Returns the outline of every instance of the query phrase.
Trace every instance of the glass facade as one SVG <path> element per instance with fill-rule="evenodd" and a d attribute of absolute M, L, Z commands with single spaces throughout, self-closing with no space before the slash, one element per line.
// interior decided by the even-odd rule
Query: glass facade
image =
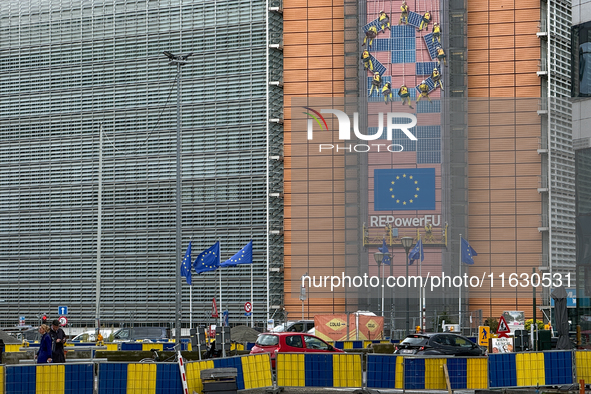
<path fill-rule="evenodd" d="M 99 124 L 103 127 L 101 274 L 101 316 L 104 324 L 134 323 L 165 324 L 173 321 L 175 296 L 176 102 L 176 69 L 161 52 L 194 53 L 182 70 L 182 251 L 192 239 L 193 257 L 220 239 L 223 259 L 228 259 L 252 238 L 254 242 L 254 300 L 250 300 L 250 267 L 227 268 L 222 271 L 223 309 L 230 309 L 230 321 L 243 317 L 243 302 L 253 301 L 255 319 L 266 317 L 267 305 L 281 305 L 283 294 L 281 271 L 282 257 L 282 201 L 271 196 L 282 194 L 282 92 L 280 88 L 282 57 L 280 45 L 268 45 L 281 35 L 281 13 L 267 10 L 266 1 L 112 0 L 74 1 L 9 0 L 0 2 L 0 228 L 0 325 L 14 325 L 22 315 L 32 324 L 41 314 L 57 315 L 57 306 L 69 306 L 69 321 L 75 325 L 93 325 L 95 317 L 99 155 Z M 193 321 L 202 322 L 210 315 L 212 298 L 219 294 L 217 272 L 193 276 Z M 188 323 L 189 289 L 183 278 L 183 324 Z"/>

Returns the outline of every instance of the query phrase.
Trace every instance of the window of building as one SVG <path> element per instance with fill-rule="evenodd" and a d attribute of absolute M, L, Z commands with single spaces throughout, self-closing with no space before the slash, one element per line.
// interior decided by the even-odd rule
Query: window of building
<path fill-rule="evenodd" d="M 572 66 L 571 81 L 572 97 L 591 97 L 591 22 L 587 22 L 573 27 L 571 36 L 572 44 Z"/>

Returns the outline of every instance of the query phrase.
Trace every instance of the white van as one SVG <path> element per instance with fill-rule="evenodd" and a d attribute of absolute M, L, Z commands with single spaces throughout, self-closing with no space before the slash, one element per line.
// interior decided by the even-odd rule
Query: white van
<path fill-rule="evenodd" d="M 78 335 L 71 340 L 69 341 L 74 342 L 96 342 L 96 330 L 89 330 L 91 331 L 86 331 Z M 114 330 L 108 329 L 101 329 L 101 334 L 106 342 L 106 339 L 107 341 L 109 337 L 113 331 Z"/>

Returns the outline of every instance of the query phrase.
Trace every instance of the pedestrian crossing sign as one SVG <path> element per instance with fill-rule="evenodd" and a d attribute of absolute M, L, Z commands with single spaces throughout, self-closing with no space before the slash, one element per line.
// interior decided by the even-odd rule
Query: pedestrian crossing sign
<path fill-rule="evenodd" d="M 488 326 L 479 326 L 478 333 L 479 331 L 479 346 L 488 346 L 489 342 L 490 334 L 490 327 Z"/>
<path fill-rule="evenodd" d="M 501 317 L 498 326 L 497 330 L 497 334 L 498 334 L 500 338 L 507 338 L 508 336 L 507 334 L 511 332 L 505 319 L 502 315 Z"/>

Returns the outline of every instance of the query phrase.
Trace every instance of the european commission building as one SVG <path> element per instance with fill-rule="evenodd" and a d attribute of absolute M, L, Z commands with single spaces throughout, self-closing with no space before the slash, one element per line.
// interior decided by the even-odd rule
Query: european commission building
<path fill-rule="evenodd" d="M 5 0 L 0 2 L 0 326 L 11 326 L 23 319 L 34 325 L 42 314 L 57 318 L 58 306 L 67 306 L 69 322 L 76 326 L 95 325 L 98 295 L 100 319 L 105 326 L 123 323 L 166 325 L 175 320 L 176 231 L 177 69 L 162 53 L 194 53 L 182 68 L 181 111 L 181 204 L 182 254 L 192 240 L 192 259 L 219 239 L 222 261 L 230 258 L 253 238 L 254 265 L 246 265 L 193 276 L 192 301 L 184 278 L 182 288 L 182 322 L 187 327 L 192 306 L 193 322 L 210 323 L 213 296 L 235 322 L 245 321 L 243 305 L 252 300 L 255 320 L 262 320 L 273 307 L 282 305 L 282 169 L 281 14 L 263 0 L 220 1 L 168 0 Z M 254 286 L 254 300 L 250 298 L 251 279 Z"/>

